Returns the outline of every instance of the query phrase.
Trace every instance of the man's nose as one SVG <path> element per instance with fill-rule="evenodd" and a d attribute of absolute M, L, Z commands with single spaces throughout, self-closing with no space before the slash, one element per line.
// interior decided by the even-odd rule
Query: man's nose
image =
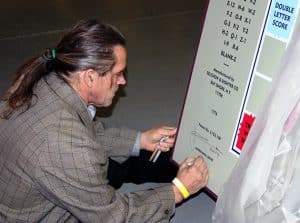
<path fill-rule="evenodd" d="M 125 85 L 126 84 L 126 80 L 124 75 L 120 75 L 118 78 L 118 80 L 117 84 L 121 85 Z"/>

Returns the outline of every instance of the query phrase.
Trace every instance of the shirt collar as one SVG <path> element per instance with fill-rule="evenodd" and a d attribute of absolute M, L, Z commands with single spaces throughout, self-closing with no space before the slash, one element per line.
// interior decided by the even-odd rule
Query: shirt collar
<path fill-rule="evenodd" d="M 96 107 L 94 105 L 90 104 L 87 106 L 87 110 L 92 120 L 94 119 L 96 112 Z"/>

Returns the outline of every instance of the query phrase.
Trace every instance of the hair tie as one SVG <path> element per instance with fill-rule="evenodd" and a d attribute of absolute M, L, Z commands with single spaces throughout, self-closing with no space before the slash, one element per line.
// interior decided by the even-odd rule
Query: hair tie
<path fill-rule="evenodd" d="M 56 57 L 56 50 L 54 49 L 50 50 L 52 49 L 47 48 L 46 49 L 43 55 L 42 54 L 42 58 L 46 61 L 50 61 L 55 59 Z"/>

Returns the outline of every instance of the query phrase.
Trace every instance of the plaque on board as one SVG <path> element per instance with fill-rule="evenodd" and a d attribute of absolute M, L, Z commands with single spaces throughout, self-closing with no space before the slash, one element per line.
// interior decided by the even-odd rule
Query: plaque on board
<path fill-rule="evenodd" d="M 267 94 L 274 75 L 286 48 L 296 23 L 299 5 L 297 0 L 209 0 L 206 16 L 193 67 L 181 116 L 173 157 L 174 162 L 181 163 L 187 156 L 203 156 L 209 168 L 209 181 L 207 187 L 212 194 L 217 196 L 223 184 L 230 174 L 242 150 L 245 141 L 257 114 Z"/>

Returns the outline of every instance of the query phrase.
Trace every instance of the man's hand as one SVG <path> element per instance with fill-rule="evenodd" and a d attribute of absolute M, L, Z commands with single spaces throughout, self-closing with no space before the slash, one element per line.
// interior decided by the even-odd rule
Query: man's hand
<path fill-rule="evenodd" d="M 191 195 L 197 192 L 201 189 L 207 184 L 208 178 L 208 169 L 206 164 L 204 160 L 201 156 L 194 157 L 192 157 L 186 158 L 182 164 L 180 166 L 176 178 L 181 181 L 181 182 L 185 187 L 188 191 L 190 195 Z M 181 193 L 175 185 L 173 185 L 173 189 L 176 203 L 182 202 L 183 198 L 183 197 Z"/>
<path fill-rule="evenodd" d="M 175 137 L 177 130 L 177 128 L 166 126 L 160 126 L 162 127 L 153 128 L 141 133 L 140 144 L 141 142 L 141 148 L 149 151 L 153 151 L 157 149 L 162 151 L 165 152 L 170 150 L 174 145 Z M 165 137 L 164 140 L 160 140 L 164 137 Z"/>

